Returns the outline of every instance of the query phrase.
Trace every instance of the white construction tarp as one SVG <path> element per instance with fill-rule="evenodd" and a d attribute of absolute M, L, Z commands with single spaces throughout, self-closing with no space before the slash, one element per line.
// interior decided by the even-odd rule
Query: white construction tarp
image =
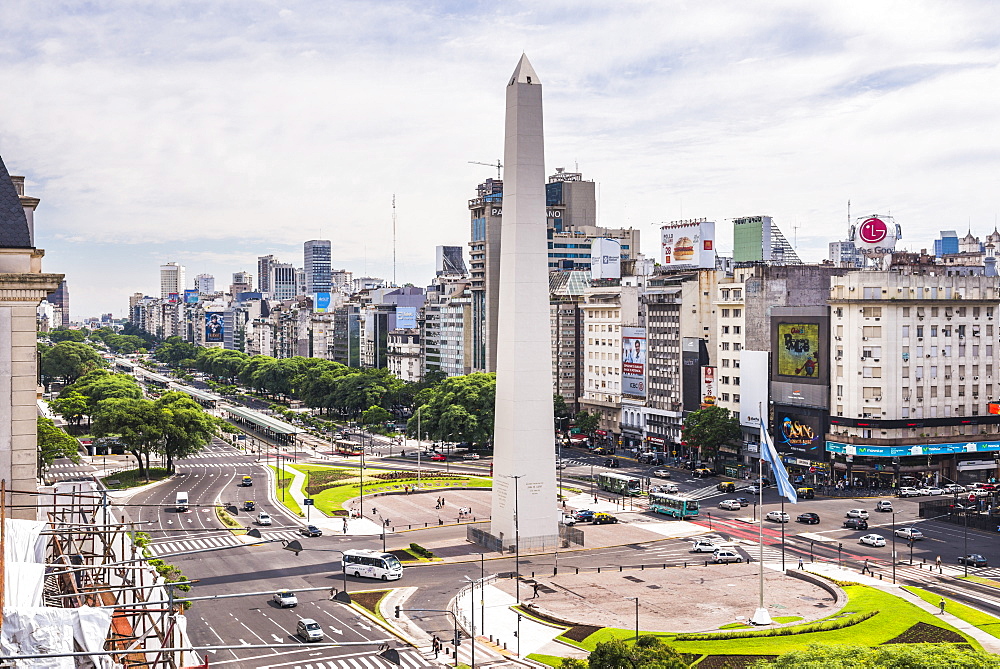
<path fill-rule="evenodd" d="M 46 525 L 44 522 L 18 519 L 6 519 L 4 524 L 5 534 L 5 606 L 18 608 L 23 607 L 39 607 L 42 603 L 42 594 L 44 578 L 44 552 L 47 537 L 40 534 Z"/>
<path fill-rule="evenodd" d="M 44 554 L 46 538 L 39 535 L 47 524 L 42 521 L 15 519 L 7 518 L 5 522 L 5 556 L 6 562 L 31 562 L 40 563 L 44 562 Z"/>
<path fill-rule="evenodd" d="M 0 633 L 0 655 L 45 654 L 76 651 L 74 640 L 81 649 L 92 652 L 102 650 L 111 622 L 112 610 L 84 607 L 70 609 L 45 607 L 22 608 L 5 608 L 3 629 Z M 116 666 L 107 656 L 85 657 L 36 658 L 17 660 L 14 666 L 21 668 L 44 669 L 66 669 L 98 667 L 102 669 L 111 669 Z"/>

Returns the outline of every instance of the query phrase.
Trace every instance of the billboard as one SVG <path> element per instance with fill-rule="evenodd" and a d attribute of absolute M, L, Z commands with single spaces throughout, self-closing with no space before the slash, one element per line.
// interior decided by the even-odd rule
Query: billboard
<path fill-rule="evenodd" d="M 822 416 L 808 414 L 793 407 L 775 406 L 773 431 L 775 447 L 781 454 L 791 454 L 814 461 L 824 461 L 823 422 Z"/>
<path fill-rule="evenodd" d="M 848 234 L 849 241 L 853 241 L 855 246 L 862 255 L 869 257 L 878 257 L 891 254 L 900 235 L 900 227 L 894 223 L 891 216 L 873 215 L 859 218 L 856 226 L 852 226 Z"/>
<path fill-rule="evenodd" d="M 768 411 L 769 393 L 768 352 L 743 350 L 740 354 L 740 369 L 742 378 L 748 381 L 741 384 L 740 410 L 740 422 L 742 426 L 757 428 L 761 428 L 760 416 Z"/>
<path fill-rule="evenodd" d="M 623 362 L 622 367 L 622 393 L 628 395 L 642 397 L 646 397 L 645 373 L 647 350 L 646 329 L 635 327 L 622 327 Z"/>
<path fill-rule="evenodd" d="M 329 292 L 319 292 L 314 294 L 313 301 L 314 307 L 313 309 L 314 313 L 330 313 L 331 295 Z"/>
<path fill-rule="evenodd" d="M 222 343 L 224 340 L 224 322 L 222 313 L 206 313 L 205 338 L 206 342 Z"/>
<path fill-rule="evenodd" d="M 195 304 L 199 302 L 199 291 L 196 289 L 186 289 L 184 292 L 184 304 Z"/>
<path fill-rule="evenodd" d="M 818 378 L 822 372 L 821 366 L 823 362 L 820 353 L 820 325 L 816 323 L 777 323 L 776 375 L 800 378 Z"/>
<path fill-rule="evenodd" d="M 417 307 L 396 307 L 396 322 L 395 327 L 398 329 L 413 329 L 417 328 Z"/>
<path fill-rule="evenodd" d="M 594 238 L 591 245 L 591 279 L 621 279 L 621 243 L 615 240 L 604 238 Z"/>
<path fill-rule="evenodd" d="M 180 297 L 178 293 L 169 293 L 168 296 L 168 302 L 174 304 L 175 304 L 180 302 Z"/>
<path fill-rule="evenodd" d="M 703 219 L 670 223 L 661 227 L 661 261 L 664 266 L 691 269 L 698 268 L 715 269 L 715 251 L 714 247 L 715 223 Z"/>
<path fill-rule="evenodd" d="M 716 384 L 716 367 L 707 366 L 702 367 L 703 379 L 702 400 L 704 401 L 709 398 L 713 398 L 717 397 Z"/>

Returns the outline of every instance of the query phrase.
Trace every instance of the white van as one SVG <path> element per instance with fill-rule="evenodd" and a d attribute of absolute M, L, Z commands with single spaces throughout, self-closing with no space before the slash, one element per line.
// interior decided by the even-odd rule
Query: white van
<path fill-rule="evenodd" d="M 368 549 L 344 550 L 343 559 L 343 567 L 348 575 L 378 579 L 385 581 L 400 579 L 403 573 L 403 567 L 397 558 L 391 554 Z"/>
<path fill-rule="evenodd" d="M 186 511 L 188 508 L 188 492 L 177 492 L 175 500 L 175 507 L 177 511 Z"/>

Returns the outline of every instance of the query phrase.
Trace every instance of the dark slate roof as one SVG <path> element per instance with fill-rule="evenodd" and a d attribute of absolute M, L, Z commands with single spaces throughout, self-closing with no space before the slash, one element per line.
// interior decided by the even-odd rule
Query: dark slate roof
<path fill-rule="evenodd" d="M 0 158 L 0 248 L 33 248 L 27 220 L 19 197 L 1 157 Z"/>

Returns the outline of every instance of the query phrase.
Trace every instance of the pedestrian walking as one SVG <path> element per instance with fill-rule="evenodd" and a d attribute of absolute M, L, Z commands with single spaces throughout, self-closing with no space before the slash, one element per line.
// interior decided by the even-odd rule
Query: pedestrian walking
<path fill-rule="evenodd" d="M 799 557 L 798 562 L 798 569 L 800 570 L 804 570 L 804 562 L 802 557 Z"/>
<path fill-rule="evenodd" d="M 534 584 L 533 582 L 533 598 L 537 598 L 538 597 L 538 593 L 539 585 L 536 581 Z"/>
<path fill-rule="evenodd" d="M 343 521 L 343 534 L 346 535 L 348 528 L 348 523 L 346 518 L 344 518 Z"/>
<path fill-rule="evenodd" d="M 595 494 L 594 493 L 593 500 L 595 504 L 598 502 L 598 496 Z"/>
<path fill-rule="evenodd" d="M 871 569 L 869 564 L 869 560 L 866 558 L 864 561 L 863 567 L 861 573 L 864 574 L 867 572 L 869 575 L 873 575 L 873 573 Z"/>
<path fill-rule="evenodd" d="M 434 653 L 434 657 L 437 658 L 441 647 L 441 642 L 435 634 L 432 638 L 432 649 Z"/>
<path fill-rule="evenodd" d="M 942 570 L 942 559 L 940 555 L 938 555 L 935 560 L 935 565 L 938 569 L 940 574 Z"/>
<path fill-rule="evenodd" d="M 372 507 L 372 515 L 376 515 L 376 508 L 374 507 Z"/>
<path fill-rule="evenodd" d="M 945 602 L 944 598 L 941 598 L 939 602 L 939 615 L 944 613 L 945 611 L 946 602 Z"/>

